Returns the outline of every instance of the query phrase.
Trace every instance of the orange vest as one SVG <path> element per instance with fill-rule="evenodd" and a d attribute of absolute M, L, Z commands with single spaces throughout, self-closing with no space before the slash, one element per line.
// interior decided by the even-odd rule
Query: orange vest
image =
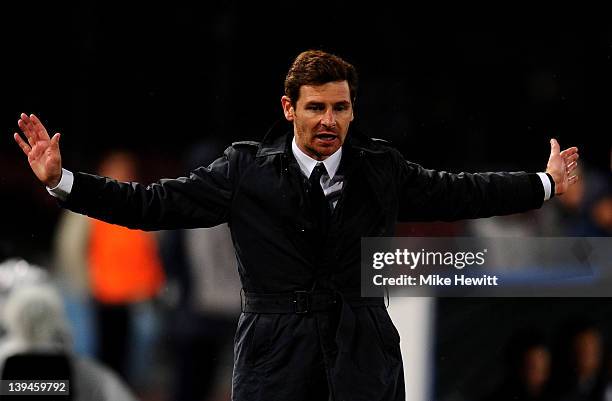
<path fill-rule="evenodd" d="M 126 228 L 91 219 L 91 225 L 89 249 L 90 281 L 93 297 L 101 302 L 115 304 L 141 301 L 152 298 L 160 289 L 164 283 L 165 279 L 158 253 L 157 245 L 155 239 L 151 233 Z"/>

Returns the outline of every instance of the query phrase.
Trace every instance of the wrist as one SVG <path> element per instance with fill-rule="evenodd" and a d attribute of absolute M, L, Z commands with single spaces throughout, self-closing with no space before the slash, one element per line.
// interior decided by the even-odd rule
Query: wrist
<path fill-rule="evenodd" d="M 60 170 L 60 174 L 57 176 L 48 180 L 45 184 L 48 188 L 53 189 L 54 189 L 60 184 L 62 176 L 62 170 Z"/>
<path fill-rule="evenodd" d="M 553 177 L 549 172 L 545 172 L 545 173 L 549 179 L 551 184 L 551 193 L 550 198 L 554 197 L 556 194 L 556 185 L 555 181 Z"/>

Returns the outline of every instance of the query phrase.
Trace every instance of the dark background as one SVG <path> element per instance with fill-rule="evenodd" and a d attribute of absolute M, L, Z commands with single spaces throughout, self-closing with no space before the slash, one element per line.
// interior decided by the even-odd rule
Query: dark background
<path fill-rule="evenodd" d="M 0 122 L 5 131 L 0 147 L 5 189 L 12 195 L 3 199 L 1 222 L 11 228 L 1 233 L 3 242 L 16 237 L 43 236 L 29 244 L 43 252 L 57 211 L 28 169 L 22 154 L 11 138 L 20 112 L 37 113 L 52 132 L 61 132 L 64 164 L 68 168 L 92 171 L 104 150 L 120 147 L 138 151 L 145 165 L 144 180 L 185 173 L 180 163 L 189 147 L 199 140 L 216 136 L 225 144 L 244 139 L 260 139 L 271 124 L 282 116 L 280 105 L 284 75 L 293 58 L 303 49 L 320 48 L 342 55 L 359 69 L 361 85 L 356 106 L 356 122 L 371 135 L 391 140 L 411 160 L 432 168 L 454 170 L 544 170 L 549 150 L 548 138 L 555 136 L 564 146 L 579 145 L 583 160 L 605 168 L 609 165 L 612 97 L 612 34 L 604 32 L 461 31 L 430 26 L 418 29 L 410 26 L 411 17 L 391 8 L 374 13 L 358 12 L 348 15 L 330 5 L 324 16 L 302 13 L 298 6 L 283 6 L 288 20 L 271 17 L 272 7 L 175 3 L 161 7 L 140 1 L 115 6 L 106 2 L 88 2 L 72 7 L 51 5 L 24 7 L 2 13 L 4 36 L 3 101 Z"/>
<path fill-rule="evenodd" d="M 612 298 L 464 298 L 460 299 L 442 298 L 437 300 L 436 317 L 433 392 L 437 400 L 445 401 L 478 400 L 490 395 L 502 382 L 508 371 L 508 351 L 518 332 L 538 332 L 551 353 L 553 381 L 558 373 L 556 366 L 564 353 L 569 351 L 565 337 L 568 333 L 568 327 L 575 322 L 587 322 L 594 325 L 600 331 L 603 340 L 602 369 L 609 372 L 612 359 L 610 352 L 610 340 L 612 333 Z"/>
<path fill-rule="evenodd" d="M 442 28 L 440 24 L 418 24 L 419 16 L 392 8 L 346 12 L 346 6 L 324 5 L 314 13 L 309 5 L 279 3 L 274 6 L 174 2 L 162 6 L 140 1 L 117 5 L 107 2 L 88 2 L 73 6 L 50 4 L 44 6 L 25 4 L 2 10 L 2 96 L 0 150 L 0 256 L 21 255 L 36 263 L 47 264 L 58 208 L 30 171 L 24 156 L 11 138 L 20 112 L 36 113 L 52 132 L 62 132 L 62 156 L 67 169 L 92 171 L 106 149 L 124 148 L 136 151 L 142 161 L 144 182 L 186 173 L 182 163 L 190 147 L 203 139 L 218 138 L 225 146 L 236 140 L 261 138 L 269 126 L 282 116 L 280 105 L 284 75 L 294 57 L 304 49 L 319 48 L 339 54 L 358 67 L 361 84 L 356 107 L 356 123 L 370 135 L 391 140 L 408 159 L 429 167 L 454 171 L 501 170 L 543 171 L 549 154 L 549 138 L 556 137 L 563 147 L 578 145 L 583 162 L 605 171 L 610 170 L 612 91 L 612 33 L 594 30 L 574 32 L 514 29 L 489 31 Z M 436 362 L 436 393 L 443 396 L 482 380 L 478 355 L 486 352 L 479 344 L 501 347 L 506 327 L 498 323 L 500 307 L 508 315 L 507 324 L 514 327 L 523 319 L 552 327 L 565 309 L 593 308 L 582 299 L 551 304 L 548 300 L 444 301 L 440 302 Z M 460 343 L 476 354 L 454 353 Z M 470 331 L 457 340 L 457 327 Z M 490 352 L 480 360 L 494 359 Z"/>

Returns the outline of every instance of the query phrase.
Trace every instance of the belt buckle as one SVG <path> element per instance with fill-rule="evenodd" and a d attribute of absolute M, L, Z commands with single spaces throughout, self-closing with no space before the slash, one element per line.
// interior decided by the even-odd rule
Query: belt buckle
<path fill-rule="evenodd" d="M 294 300 L 293 300 L 295 308 L 295 314 L 308 314 L 310 307 L 310 300 L 311 296 L 310 292 L 301 290 L 303 291 L 294 291 Z"/>

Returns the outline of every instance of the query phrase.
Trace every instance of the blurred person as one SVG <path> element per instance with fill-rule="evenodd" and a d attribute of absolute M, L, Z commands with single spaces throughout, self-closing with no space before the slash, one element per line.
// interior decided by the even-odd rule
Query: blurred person
<path fill-rule="evenodd" d="M 555 397 L 560 401 L 603 401 L 604 399 L 606 381 L 605 380 L 606 374 L 603 362 L 604 348 L 602 332 L 592 321 L 580 319 L 566 324 L 560 334 L 559 349 L 559 358 L 554 386 Z"/>
<path fill-rule="evenodd" d="M 78 356 L 73 351 L 71 333 L 64 311 L 62 300 L 56 289 L 48 284 L 31 284 L 13 288 L 2 309 L 2 320 L 7 332 L 0 340 L 0 373 L 4 370 L 6 361 L 12 356 L 27 355 L 63 355 L 67 357 L 70 365 L 70 391 L 73 399 L 80 401 L 137 401 L 119 377 L 106 367 L 92 360 Z"/>
<path fill-rule="evenodd" d="M 87 324 L 92 314 L 96 355 L 104 363 L 116 371 L 132 385 L 144 391 L 152 383 L 151 370 L 157 338 L 158 312 L 152 302 L 164 284 L 164 275 L 159 256 L 156 238 L 150 233 L 133 230 L 92 219 L 68 211 L 61 216 L 56 235 L 56 263 L 73 302 L 69 304 L 78 318 L 82 318 L 81 338 L 92 333 Z M 137 164 L 133 155 L 125 151 L 111 151 L 103 157 L 99 165 L 99 173 L 124 181 L 136 180 L 137 175 Z M 86 302 L 89 297 L 93 302 Z"/>
<path fill-rule="evenodd" d="M 594 205 L 591 210 L 592 217 L 595 224 L 607 233 L 607 235 L 612 235 L 612 196 L 608 195 L 597 201 Z"/>
<path fill-rule="evenodd" d="M 51 278 L 47 269 L 30 263 L 24 259 L 18 258 L 9 258 L 0 262 L 0 305 L 3 303 L 10 293 L 13 288 L 23 285 L 49 282 Z"/>
<path fill-rule="evenodd" d="M 174 363 L 172 367 L 172 400 L 178 401 L 229 400 L 231 392 L 232 355 L 232 343 L 235 327 L 240 310 L 240 284 L 236 274 L 237 267 L 229 229 L 226 223 L 217 227 L 165 232 L 161 236 L 162 249 L 178 247 L 178 249 L 168 249 L 163 263 L 167 267 L 168 285 L 177 292 L 175 305 L 171 305 L 166 332 Z M 177 256 L 177 251 L 184 254 Z"/>
<path fill-rule="evenodd" d="M 72 323 L 73 331 L 74 349 L 78 354 L 94 357 L 96 353 L 97 335 L 96 337 L 94 307 L 91 295 L 89 271 L 87 256 L 90 226 L 90 219 L 86 216 L 71 212 L 63 209 L 59 217 L 53 239 L 53 271 L 58 281 L 67 311 L 67 316 Z"/>
<path fill-rule="evenodd" d="M 163 231 L 160 240 L 162 258 L 168 281 L 168 286 L 176 291 L 176 297 L 171 308 L 167 331 L 174 361 L 172 372 L 173 381 L 171 400 L 176 401 L 229 400 L 231 393 L 232 360 L 233 354 L 232 343 L 235 327 L 240 310 L 240 283 L 236 273 L 237 264 L 228 224 L 222 224 L 216 227 L 184 230 Z M 187 171 L 212 162 L 223 149 L 217 141 L 210 138 L 194 146 L 185 158 Z"/>
<path fill-rule="evenodd" d="M 563 196 L 551 201 L 551 207 L 543 209 L 538 213 L 540 222 L 539 233 L 545 236 L 583 236 L 588 237 L 609 236 L 612 232 L 612 187 L 611 183 L 612 175 L 606 172 L 599 171 L 587 165 L 581 165 L 578 170 L 582 179 L 570 188 Z"/>
<path fill-rule="evenodd" d="M 501 386 L 490 395 L 482 401 L 552 401 L 549 386 L 551 367 L 551 358 L 549 349 L 542 335 L 536 331 L 521 331 L 514 335 L 509 342 L 506 351 L 506 376 Z"/>
<path fill-rule="evenodd" d="M 466 235 L 473 237 L 473 242 L 477 245 L 481 239 L 485 243 L 488 250 L 487 261 L 491 266 L 495 266 L 495 271 L 499 271 L 507 274 L 512 272 L 519 273 L 525 270 L 525 266 L 530 266 L 535 256 L 532 252 L 519 252 L 511 240 L 513 238 L 525 238 L 538 236 L 539 230 L 539 210 L 524 213 L 508 215 L 509 216 L 497 216 L 484 219 L 470 220 L 466 225 Z M 496 241 L 489 240 L 496 237 Z"/>
<path fill-rule="evenodd" d="M 429 170 L 407 161 L 396 149 L 349 126 L 354 118 L 353 109 L 357 88 L 356 68 L 339 57 L 320 51 L 305 51 L 294 60 L 285 79 L 285 93 L 280 100 L 286 124 L 276 124 L 260 142 L 235 142 L 211 165 L 194 170 L 189 177 L 161 181 L 151 185 L 119 182 L 111 179 L 62 169 L 58 133 L 51 138 L 37 116 L 22 114 L 18 124 L 27 140 L 16 133 L 13 137 L 24 152 L 34 173 L 65 208 L 113 223 L 146 230 L 210 227 L 229 222 L 245 297 L 234 344 L 233 400 L 264 400 L 361 399 L 402 400 L 405 395 L 399 333 L 388 316 L 383 298 L 361 298 L 359 252 L 362 237 L 392 236 L 396 221 L 450 221 L 516 213 L 541 207 L 547 199 L 564 193 L 576 180 L 578 149 L 574 147 L 562 151 L 553 138 L 545 173 L 451 173 Z M 199 121 L 190 116 L 181 117 L 198 127 Z"/>

